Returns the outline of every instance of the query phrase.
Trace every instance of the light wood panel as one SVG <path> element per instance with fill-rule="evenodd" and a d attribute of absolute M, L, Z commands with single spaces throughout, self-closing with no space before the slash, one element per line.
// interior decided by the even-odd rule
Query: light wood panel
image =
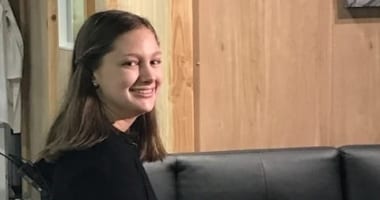
<path fill-rule="evenodd" d="M 96 0 L 85 0 L 84 6 L 85 10 L 84 8 L 85 17 L 86 15 L 87 17 L 91 15 L 96 12 Z"/>
<path fill-rule="evenodd" d="M 261 66 L 264 73 L 263 84 L 264 95 L 256 97 L 262 102 L 262 111 L 258 116 L 262 129 L 258 132 L 260 136 L 255 139 L 259 141 L 258 146 L 266 147 L 311 146 L 320 144 L 320 137 L 326 124 L 326 116 L 329 106 L 331 67 L 331 36 L 332 4 L 325 1 L 314 1 L 296 0 L 291 3 L 277 0 L 265 1 L 264 14 L 261 19 L 266 24 L 263 30 L 264 38 L 264 65 Z"/>
<path fill-rule="evenodd" d="M 48 90 L 48 99 L 46 99 L 48 106 L 49 121 L 50 123 L 55 116 L 57 111 L 58 102 L 57 104 L 57 79 L 58 73 L 57 75 L 58 47 L 58 31 L 57 8 L 57 1 L 53 1 L 47 0 L 47 17 L 46 15 L 47 21 L 47 27 L 45 30 L 47 33 L 47 73 L 48 82 L 47 86 Z"/>
<path fill-rule="evenodd" d="M 199 75 L 199 104 L 197 107 L 199 110 L 199 151 L 209 150 L 241 148 L 248 144 L 257 142 L 252 138 L 256 138 L 258 134 L 257 128 L 258 118 L 255 116 L 259 109 L 259 101 L 255 98 L 258 94 L 259 88 L 260 67 L 263 62 L 262 55 L 263 39 L 262 29 L 264 25 L 259 19 L 263 12 L 264 1 L 249 1 L 239 0 L 232 3 L 227 0 L 209 0 L 198 2 L 199 10 Z M 248 137 L 243 136 L 248 134 L 252 134 Z"/>
<path fill-rule="evenodd" d="M 172 0 L 171 20 L 172 20 L 171 26 L 172 36 L 171 59 L 172 63 L 170 70 L 170 89 L 169 98 L 172 105 L 172 114 L 173 118 L 172 122 L 173 132 L 172 136 L 173 138 L 173 150 L 176 152 L 191 152 L 195 150 L 194 125 L 194 98 L 193 69 L 194 65 L 193 61 L 193 19 L 192 0 Z"/>
<path fill-rule="evenodd" d="M 198 152 L 199 151 L 200 151 L 200 119 L 200 42 L 199 35 L 200 37 L 199 19 L 200 21 L 199 1 L 197 0 L 193 0 L 192 8 L 193 14 L 193 31 L 192 29 L 193 35 L 193 98 L 194 106 L 193 104 L 194 112 L 194 117 L 193 121 L 194 125 L 194 151 Z"/>
<path fill-rule="evenodd" d="M 199 85 L 196 100 L 196 113 L 199 118 L 195 123 L 199 125 L 199 151 L 234 149 L 300 146 L 337 145 L 364 143 L 380 143 L 380 122 L 379 96 L 380 30 L 379 14 L 372 9 L 367 18 L 365 11 L 345 11 L 341 6 L 342 0 L 317 1 L 299 0 L 288 2 L 277 0 L 234 1 L 220 0 L 198 1 L 199 41 L 199 67 Z"/>
<path fill-rule="evenodd" d="M 355 10 L 348 10 L 342 7 L 342 1 L 336 1 L 332 37 L 333 52 L 332 87 L 332 106 L 331 110 L 332 120 L 332 125 L 326 138 L 327 144 L 338 145 L 357 143 L 380 143 L 380 40 L 380 9 L 377 9 L 377 15 L 374 9 L 367 10 L 363 9 Z M 361 16 L 356 19 L 351 16 Z"/>

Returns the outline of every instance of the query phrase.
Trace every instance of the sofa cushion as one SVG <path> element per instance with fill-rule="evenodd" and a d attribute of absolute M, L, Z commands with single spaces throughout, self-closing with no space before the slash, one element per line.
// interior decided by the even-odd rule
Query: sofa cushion
<path fill-rule="evenodd" d="M 272 150 L 262 151 L 262 162 L 265 170 L 267 197 L 268 200 L 342 200 L 342 191 L 339 164 L 339 157 L 338 152 L 335 148 L 316 147 L 314 148 L 301 148 Z"/>
<path fill-rule="evenodd" d="M 246 199 L 265 200 L 265 180 L 259 152 L 219 152 L 217 153 L 207 153 L 183 155 L 177 157 L 177 170 L 178 200 L 241 200 Z"/>
<path fill-rule="evenodd" d="M 380 145 L 353 145 L 351 146 L 345 146 L 340 148 L 343 167 L 343 178 L 344 182 L 345 194 L 347 200 L 380 200 L 380 191 L 379 193 L 380 185 Z"/>
<path fill-rule="evenodd" d="M 182 155 L 178 155 L 176 167 L 177 172 L 177 200 L 183 200 L 249 200 L 253 199 L 260 200 L 342 200 L 342 194 L 339 169 L 339 158 L 337 150 L 333 148 L 317 147 L 319 148 L 300 148 L 268 150 L 257 150 L 201 153 Z"/>

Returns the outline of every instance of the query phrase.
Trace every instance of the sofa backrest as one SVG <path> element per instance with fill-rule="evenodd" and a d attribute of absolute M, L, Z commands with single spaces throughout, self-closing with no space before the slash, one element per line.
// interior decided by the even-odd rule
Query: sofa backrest
<path fill-rule="evenodd" d="M 312 148 L 299 148 L 264 150 L 254 150 L 219 152 L 197 153 L 187 154 L 171 155 L 163 162 L 149 163 L 145 164 L 148 173 L 159 200 L 253 200 L 342 200 L 342 193 L 338 150 L 327 147 L 314 147 Z"/>
<path fill-rule="evenodd" d="M 342 161 L 342 171 L 344 183 L 345 199 L 350 200 L 379 200 L 380 198 L 380 145 L 356 145 L 354 146 L 346 146 L 339 148 Z"/>
<path fill-rule="evenodd" d="M 176 168 L 175 170 L 176 164 L 176 158 L 173 154 L 172 156 L 168 156 L 165 160 L 152 163 L 143 163 L 154 190 L 158 199 L 159 200 L 176 200 L 176 187 L 177 189 L 176 182 L 176 172 L 175 174 Z"/>

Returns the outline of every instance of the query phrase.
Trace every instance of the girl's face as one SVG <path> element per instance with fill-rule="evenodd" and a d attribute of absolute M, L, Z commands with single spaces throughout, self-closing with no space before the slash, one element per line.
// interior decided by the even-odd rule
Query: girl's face
<path fill-rule="evenodd" d="M 162 81 L 161 53 L 159 45 L 153 32 L 149 28 L 143 27 L 127 32 L 119 36 L 115 41 L 113 45 L 113 50 L 105 55 L 102 59 L 101 64 L 94 72 L 94 81 L 99 85 L 98 94 L 107 111 L 112 113 L 113 117 L 122 118 L 136 117 L 144 113 L 152 111 L 156 101 L 158 89 L 160 88 Z"/>

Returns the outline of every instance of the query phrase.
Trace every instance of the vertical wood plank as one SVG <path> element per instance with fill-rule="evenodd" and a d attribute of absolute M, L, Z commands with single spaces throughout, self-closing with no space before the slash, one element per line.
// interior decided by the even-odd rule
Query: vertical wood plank
<path fill-rule="evenodd" d="M 199 39 L 200 33 L 200 27 L 199 29 L 200 23 L 199 24 L 200 17 L 199 4 L 199 0 L 193 0 L 193 56 L 193 90 L 194 112 L 194 151 L 199 152 L 200 150 L 201 137 L 200 134 L 200 37 Z"/>
<path fill-rule="evenodd" d="M 105 9 L 115 9 L 120 8 L 119 4 L 119 0 L 103 0 L 106 1 L 105 5 Z"/>
<path fill-rule="evenodd" d="M 335 0 L 334 18 L 333 25 L 333 38 L 332 43 L 333 47 L 333 81 L 332 118 L 333 122 L 330 132 L 327 136 L 328 145 L 339 145 L 367 143 L 380 143 L 380 80 L 380 19 L 367 17 L 353 18 L 353 15 L 359 15 L 360 11 L 364 14 L 371 14 L 364 11 L 366 10 L 355 10 L 355 13 L 345 9 L 341 0 Z M 376 14 L 380 17 L 380 11 Z"/>
<path fill-rule="evenodd" d="M 57 1 L 52 1 L 48 0 L 47 3 L 47 33 L 48 37 L 47 38 L 48 42 L 47 45 L 48 53 L 47 57 L 48 83 L 47 85 L 48 89 L 48 96 L 47 103 L 48 101 L 49 123 L 54 118 L 57 111 L 58 104 L 57 101 L 57 74 L 58 52 L 58 31 L 57 8 Z"/>
<path fill-rule="evenodd" d="M 172 64 L 170 76 L 170 83 L 171 87 L 170 94 L 173 112 L 173 124 L 174 150 L 177 152 L 190 152 L 194 151 L 194 98 L 193 93 L 194 89 L 193 78 L 193 21 L 192 0 L 172 0 L 172 55 L 171 53 Z"/>
<path fill-rule="evenodd" d="M 263 50 L 263 36 L 262 29 L 263 25 L 260 17 L 263 13 L 263 1 L 251 1 L 239 0 L 232 3 L 227 0 L 208 0 L 206 1 L 199 1 L 199 52 L 200 56 L 199 77 L 199 132 L 200 142 L 199 146 L 201 151 L 214 150 L 244 148 L 255 144 L 258 132 L 257 127 L 258 119 L 256 114 L 258 107 L 258 102 L 256 97 L 261 89 L 259 87 L 260 74 Z"/>
<path fill-rule="evenodd" d="M 84 5 L 85 10 L 84 11 L 86 17 L 87 15 L 87 17 L 93 14 L 94 12 L 95 14 L 96 8 L 96 1 L 94 0 L 86 0 L 84 1 L 85 7 Z"/>
<path fill-rule="evenodd" d="M 331 8 L 332 4 L 325 1 L 318 1 L 296 0 L 290 3 L 277 0 L 266 1 L 264 21 L 266 25 L 265 32 L 265 85 L 264 114 L 259 116 L 263 120 L 263 129 L 260 135 L 263 147 L 311 146 L 320 145 L 321 141 L 321 134 L 326 134 L 326 120 L 330 102 L 328 97 L 331 92 L 330 74 L 331 60 Z"/>

